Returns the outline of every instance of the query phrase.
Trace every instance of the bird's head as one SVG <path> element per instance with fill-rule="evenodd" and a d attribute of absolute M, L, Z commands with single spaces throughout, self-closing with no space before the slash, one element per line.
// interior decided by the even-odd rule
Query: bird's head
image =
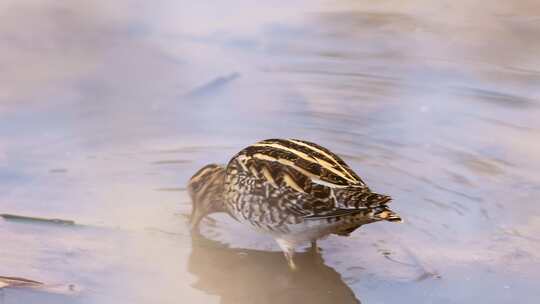
<path fill-rule="evenodd" d="M 187 187 L 188 192 L 192 200 L 192 211 L 190 219 L 190 224 L 192 231 L 198 231 L 198 227 L 201 220 L 207 215 L 211 213 L 225 211 L 223 199 L 223 193 L 225 174 L 225 166 L 214 164 L 209 164 L 202 168 L 190 178 Z"/>

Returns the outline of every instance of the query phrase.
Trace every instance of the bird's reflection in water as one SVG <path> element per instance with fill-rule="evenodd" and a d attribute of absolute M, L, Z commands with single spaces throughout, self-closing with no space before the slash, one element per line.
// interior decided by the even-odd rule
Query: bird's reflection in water
<path fill-rule="evenodd" d="M 342 279 L 339 273 L 332 268 L 325 265 L 320 253 L 312 249 L 306 252 L 300 252 L 294 255 L 298 268 L 295 272 L 290 270 L 281 252 L 274 252 L 246 249 L 233 249 L 221 243 L 199 236 L 192 239 L 192 250 L 189 260 L 188 270 L 198 278 L 192 286 L 209 294 L 221 296 L 221 304 L 264 303 L 280 304 L 285 303 L 309 303 L 313 304 L 322 303 L 360 303 L 353 292 Z"/>

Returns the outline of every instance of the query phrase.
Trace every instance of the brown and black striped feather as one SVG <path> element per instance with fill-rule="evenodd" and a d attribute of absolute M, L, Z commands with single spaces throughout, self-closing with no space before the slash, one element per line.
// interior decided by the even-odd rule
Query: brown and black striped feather
<path fill-rule="evenodd" d="M 321 147 L 311 143 L 297 140 L 269 139 L 257 143 L 242 150 L 237 156 L 242 155 L 246 157 L 259 157 L 264 156 L 278 160 L 290 162 L 299 169 L 309 173 L 322 181 L 339 186 L 356 185 L 364 185 L 363 181 L 335 154 Z M 303 145 L 297 144 L 302 143 Z"/>
<path fill-rule="evenodd" d="M 315 143 L 303 140 L 297 139 L 284 140 L 282 139 L 268 139 L 261 142 L 277 142 L 282 143 L 290 147 L 308 154 L 310 154 L 317 158 L 323 159 L 330 162 L 335 162 L 349 174 L 357 180 L 361 184 L 365 184 L 359 176 L 343 161 L 340 157 L 329 150 Z M 304 145 L 311 146 L 311 149 L 301 145 L 298 143 L 303 143 Z M 324 154 L 329 155 L 330 158 L 324 155 Z M 321 152 L 315 151 L 320 150 Z"/>
<path fill-rule="evenodd" d="M 329 199 L 328 194 L 323 191 L 329 187 L 318 185 L 313 185 L 310 179 L 293 168 L 276 162 L 261 160 L 248 159 L 243 166 L 234 161 L 230 163 L 230 166 L 235 168 L 237 176 L 246 184 L 251 185 L 238 190 L 249 192 L 252 202 L 256 204 L 263 202 L 270 204 L 269 208 L 277 207 L 286 213 L 294 215 L 299 221 L 304 220 L 310 220 L 334 218 L 357 214 L 360 212 L 364 212 L 368 209 L 362 207 L 354 208 L 339 208 L 334 200 Z M 305 191 L 299 191 L 287 184 L 287 179 L 290 179 Z M 267 187 L 271 187 L 272 195 L 268 197 Z M 249 211 L 250 207 L 245 207 L 243 205 L 239 207 Z M 314 196 L 321 193 L 320 197 Z M 243 204 L 250 204 L 244 201 Z"/>
<path fill-rule="evenodd" d="M 227 169 L 231 175 L 237 174 L 242 176 L 237 188 L 238 192 L 243 192 L 254 198 L 258 196 L 280 206 L 287 205 L 287 210 L 304 219 L 315 219 L 335 217 L 341 217 L 351 214 L 356 214 L 385 206 L 392 199 L 388 196 L 372 193 L 365 184 L 340 157 L 325 148 L 310 142 L 292 139 L 270 139 L 261 141 L 242 150 L 231 161 Z"/>

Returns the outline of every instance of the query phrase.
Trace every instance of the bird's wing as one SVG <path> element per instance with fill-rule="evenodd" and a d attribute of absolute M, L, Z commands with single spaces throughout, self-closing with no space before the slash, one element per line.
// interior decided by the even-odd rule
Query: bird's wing
<path fill-rule="evenodd" d="M 308 220 L 324 219 L 335 218 L 347 215 L 356 214 L 366 211 L 369 208 L 343 208 L 336 206 L 335 200 L 328 197 L 320 198 L 313 194 L 313 183 L 309 176 L 303 174 L 295 168 L 270 159 L 266 160 L 262 159 L 243 161 L 234 159 L 228 164 L 228 170 L 235 171 L 230 173 L 237 175 L 240 181 L 245 185 L 249 185 L 250 196 L 258 196 L 261 198 L 254 201 L 269 203 L 272 206 L 276 206 L 289 212 L 297 217 Z"/>

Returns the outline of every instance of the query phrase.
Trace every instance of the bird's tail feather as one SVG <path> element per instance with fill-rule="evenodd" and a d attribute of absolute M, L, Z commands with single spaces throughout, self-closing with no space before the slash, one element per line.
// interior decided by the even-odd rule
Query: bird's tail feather
<path fill-rule="evenodd" d="M 380 220 L 385 220 L 391 222 L 403 222 L 403 219 L 395 212 L 391 210 L 385 205 L 377 206 L 374 210 L 374 218 Z"/>

